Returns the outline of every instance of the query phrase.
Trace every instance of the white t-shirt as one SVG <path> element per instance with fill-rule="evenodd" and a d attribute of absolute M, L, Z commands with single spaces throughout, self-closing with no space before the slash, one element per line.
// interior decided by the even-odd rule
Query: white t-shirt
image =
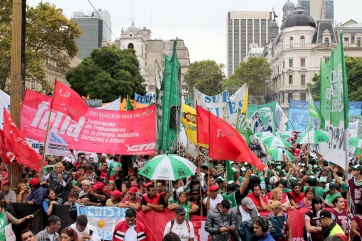
<path fill-rule="evenodd" d="M 126 232 L 124 237 L 124 241 L 137 241 L 137 234 L 135 230 L 135 225 L 131 226 L 130 225 Z"/>
<path fill-rule="evenodd" d="M 99 238 L 97 229 L 91 225 L 88 224 L 85 230 L 82 232 L 78 231 L 78 229 L 76 227 L 76 223 L 73 224 L 69 226 L 77 233 L 77 235 L 79 239 L 82 235 L 82 233 L 85 232 L 89 234 L 89 231 L 91 230 L 93 231 L 92 238 L 88 241 L 101 241 L 101 239 Z"/>
<path fill-rule="evenodd" d="M 210 198 L 210 209 L 215 209 L 220 202 L 221 204 L 221 202 L 223 199 L 221 194 L 217 194 L 217 197 L 214 199 Z M 206 204 L 207 200 L 208 197 L 207 196 L 204 200 L 204 204 Z"/>
<path fill-rule="evenodd" d="M 188 238 L 193 238 L 195 237 L 194 233 L 194 229 L 192 223 L 190 222 L 188 222 L 189 225 L 190 231 L 189 233 L 186 222 L 188 221 L 185 220 L 182 224 L 178 224 L 175 220 L 171 231 L 176 234 L 180 237 L 181 241 L 187 241 L 190 239 Z M 166 226 L 164 232 L 163 236 L 170 232 L 171 226 L 171 221 L 169 221 Z M 125 241 L 127 241 L 126 239 Z"/>
<path fill-rule="evenodd" d="M 49 234 L 48 232 L 48 236 L 50 240 L 51 241 L 55 240 L 54 239 L 54 232 L 53 234 Z"/>
<path fill-rule="evenodd" d="M 246 221 L 252 220 L 251 219 L 250 213 L 245 211 L 240 204 L 239 209 L 240 213 L 242 217 L 242 220 L 243 222 Z"/>

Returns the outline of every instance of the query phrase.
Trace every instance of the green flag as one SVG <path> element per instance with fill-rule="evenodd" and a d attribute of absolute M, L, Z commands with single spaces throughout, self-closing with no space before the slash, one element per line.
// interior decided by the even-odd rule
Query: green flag
<path fill-rule="evenodd" d="M 330 143 L 327 143 L 321 146 L 321 153 L 325 160 L 332 162 L 344 168 L 348 169 L 348 129 L 349 125 L 348 116 L 348 88 L 346 71 L 343 44 L 343 37 L 341 33 L 339 44 L 332 53 L 327 64 L 322 61 L 321 60 L 320 73 L 321 113 L 325 120 L 325 126 L 330 134 Z"/>
<path fill-rule="evenodd" d="M 325 129 L 325 121 L 322 115 L 314 101 L 311 93 L 309 91 L 309 103 L 308 114 L 311 120 L 310 119 L 313 129 L 319 130 L 317 129 Z"/>
<path fill-rule="evenodd" d="M 233 177 L 234 172 L 231 166 L 231 163 L 228 159 L 226 162 L 226 172 L 227 176 L 226 177 L 228 181 L 234 181 L 234 175 Z"/>
<path fill-rule="evenodd" d="M 127 94 L 126 106 L 126 110 L 134 110 L 129 97 Z"/>
<path fill-rule="evenodd" d="M 177 139 L 180 122 L 181 100 L 180 68 L 180 63 L 177 56 L 176 49 L 177 41 L 174 41 L 172 57 L 165 55 L 165 65 L 162 86 L 163 91 L 161 124 L 159 130 L 157 144 L 158 142 L 158 151 L 172 151 L 176 149 L 177 145 Z"/>

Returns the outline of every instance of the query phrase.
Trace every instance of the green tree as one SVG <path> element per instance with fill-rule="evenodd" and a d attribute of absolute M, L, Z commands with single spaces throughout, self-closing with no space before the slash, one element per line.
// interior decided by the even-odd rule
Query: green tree
<path fill-rule="evenodd" d="M 45 85 L 45 72 L 44 63 L 46 62 L 50 65 L 59 70 L 64 71 L 68 70 L 71 58 L 76 56 L 78 49 L 74 40 L 80 37 L 80 30 L 76 24 L 64 16 L 62 9 L 58 9 L 53 5 L 41 2 L 38 6 L 27 8 L 26 21 L 26 48 L 25 52 L 26 56 L 26 78 L 35 80 Z M 0 88 L 8 91 L 7 80 L 10 74 L 11 29 L 12 0 L 2 0 L 0 6 Z"/>
<path fill-rule="evenodd" d="M 349 100 L 352 101 L 358 101 L 362 100 L 362 58 L 359 58 L 347 56 L 345 57 L 346 63 L 346 69 L 348 81 L 348 92 Z M 311 83 L 308 84 L 308 88 L 310 88 L 312 94 L 315 101 L 321 100 L 320 99 L 320 76 L 316 74 L 313 78 Z"/>
<path fill-rule="evenodd" d="M 249 89 L 249 94 L 257 96 L 263 95 L 267 92 L 268 88 L 267 82 L 270 78 L 272 71 L 268 62 L 266 58 L 262 57 L 251 57 L 245 62 L 241 62 L 238 68 L 236 68 L 234 74 L 230 76 L 226 82 L 225 81 L 225 86 L 232 86 L 241 87 L 244 83 L 248 83 Z"/>
<path fill-rule="evenodd" d="M 135 54 L 135 49 L 130 49 L 120 50 L 113 46 L 109 47 L 108 46 L 93 50 L 90 57 L 85 58 L 78 66 L 70 70 L 66 75 L 67 80 L 75 91 L 84 96 L 88 95 L 92 98 L 97 99 L 101 99 L 105 102 L 109 102 L 115 100 L 121 95 L 122 97 L 131 96 L 136 92 L 142 95 L 146 94 L 146 89 L 143 83 L 144 80 L 140 73 L 138 60 Z"/>
<path fill-rule="evenodd" d="M 207 95 L 214 96 L 222 91 L 222 82 L 224 81 L 225 77 L 223 70 L 224 66 L 223 64 L 218 64 L 213 60 L 204 60 L 202 61 L 196 61 L 191 64 L 191 66 L 185 75 L 184 79 L 192 93 L 193 88 L 195 88 Z"/>

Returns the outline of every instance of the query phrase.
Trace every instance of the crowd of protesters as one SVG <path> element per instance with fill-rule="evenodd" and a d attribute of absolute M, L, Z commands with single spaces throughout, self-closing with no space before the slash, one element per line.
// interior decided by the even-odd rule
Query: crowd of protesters
<path fill-rule="evenodd" d="M 246 162 L 231 163 L 232 178 L 227 181 L 227 170 L 225 161 L 210 160 L 201 150 L 196 159 L 179 147 L 178 153 L 191 161 L 198 167 L 195 175 L 169 183 L 163 180 L 149 180 L 138 173 L 153 156 L 125 156 L 97 153 L 97 158 L 87 157 L 85 152 L 67 157 L 48 156 L 42 173 L 35 173 L 25 168 L 15 191 L 10 189 L 6 165 L 2 164 L 2 191 L 0 195 L 0 220 L 4 221 L 0 231 L 9 223 L 18 224 L 32 218 L 31 214 L 21 219 L 16 219 L 10 204 L 17 202 L 41 206 L 48 217 L 48 227 L 36 236 L 29 229 L 22 232 L 22 240 L 32 240 L 32 234 L 39 241 L 43 237 L 48 237 L 52 240 L 100 240 L 94 227 L 89 227 L 85 215 L 77 215 L 76 204 L 95 206 L 109 206 L 128 208 L 126 219 L 118 224 L 115 230 L 113 240 L 148 240 L 144 225 L 136 220 L 136 211 L 141 210 L 147 212 L 153 210 L 161 213 L 166 209 L 175 211 L 175 219 L 169 222 L 164 229 L 165 240 L 175 235 L 182 240 L 193 240 L 195 236 L 192 224 L 189 220 L 193 216 L 206 216 L 205 230 L 210 234 L 211 240 L 269 240 L 292 241 L 291 221 L 288 215 L 288 210 L 307 208 L 304 218 L 303 239 L 310 241 L 324 240 L 329 236 L 336 235 L 343 240 L 359 240 L 362 227 L 362 167 L 356 157 L 351 158 L 348 171 L 324 160 L 320 153 L 310 153 L 308 145 L 301 146 L 293 143 L 294 148 L 289 149 L 295 155 L 295 161 L 291 161 L 286 155 L 283 161 L 272 161 L 261 171 L 256 169 Z M 60 204 L 69 205 L 70 214 L 77 222 L 58 233 L 60 219 L 53 214 L 53 207 Z M 0 232 L 0 239 L 5 232 Z"/>

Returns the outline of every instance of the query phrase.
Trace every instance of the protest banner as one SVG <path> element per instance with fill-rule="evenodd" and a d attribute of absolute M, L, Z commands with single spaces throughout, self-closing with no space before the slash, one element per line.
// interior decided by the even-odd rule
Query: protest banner
<path fill-rule="evenodd" d="M 6 93 L 1 90 L 0 91 L 0 129 L 3 129 L 3 109 L 6 109 L 9 113 L 10 111 L 10 96 L 6 94 Z"/>
<path fill-rule="evenodd" d="M 150 93 L 145 94 L 147 95 L 142 96 L 136 93 L 134 95 L 134 100 L 138 102 L 139 103 L 143 104 L 147 104 L 154 103 L 155 101 L 154 94 Z"/>
<path fill-rule="evenodd" d="M 58 111 L 52 111 L 50 121 L 50 126 L 49 130 L 60 136 L 67 144 L 69 149 L 81 150 L 85 151 L 94 152 L 125 154 L 131 155 L 135 154 L 150 155 L 155 154 L 156 146 L 155 132 L 156 110 L 155 105 L 150 106 L 142 109 L 124 112 L 89 108 L 87 113 L 80 118 L 78 122 L 72 121 L 70 117 Z M 39 141 L 44 141 L 51 98 L 33 91 L 27 89 L 23 102 L 21 114 L 21 128 L 24 135 L 29 138 Z"/>
<path fill-rule="evenodd" d="M 290 100 L 289 105 L 288 113 L 288 117 L 290 121 L 291 125 L 288 125 L 288 131 L 292 131 L 297 130 L 301 132 L 301 134 L 305 133 L 307 129 L 308 123 L 308 102 L 306 101 Z"/>
<path fill-rule="evenodd" d="M 194 89 L 195 106 L 198 105 L 209 111 L 215 115 L 221 118 L 224 118 L 225 111 L 227 104 L 228 99 L 229 101 L 229 95 L 227 91 L 224 91 L 218 94 L 213 96 L 209 96 L 203 93 L 196 89 Z"/>
<path fill-rule="evenodd" d="M 264 132 L 268 132 L 275 133 L 277 130 L 275 115 L 276 107 L 276 102 L 271 102 L 266 104 L 260 105 L 249 105 L 248 108 L 247 115 L 250 122 L 252 131 L 255 133 Z"/>

